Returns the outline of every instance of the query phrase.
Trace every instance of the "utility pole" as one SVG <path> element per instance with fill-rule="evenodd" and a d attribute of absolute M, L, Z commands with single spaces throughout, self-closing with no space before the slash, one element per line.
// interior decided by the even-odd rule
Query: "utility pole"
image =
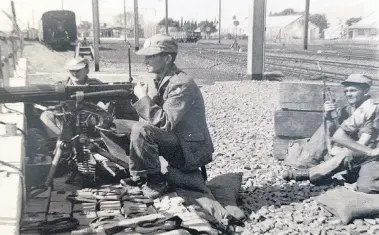
<path fill-rule="evenodd" d="M 304 50 L 307 50 L 308 48 L 308 33 L 309 17 L 309 12 L 310 4 L 310 0 L 305 0 L 306 2 L 305 18 L 304 21 Z"/>
<path fill-rule="evenodd" d="M 61 0 L 62 10 L 64 9 L 63 4 L 63 0 Z"/>
<path fill-rule="evenodd" d="M 165 0 L 165 23 L 166 35 L 169 35 L 168 24 L 168 0 Z"/>
<path fill-rule="evenodd" d="M 127 27 L 126 12 L 126 0 L 124 0 L 124 23 L 125 37 L 125 43 L 127 40 Z"/>
<path fill-rule="evenodd" d="M 99 20 L 99 13 L 98 0 L 92 0 L 92 4 L 93 20 L 93 34 L 94 40 L 93 38 L 94 52 L 95 66 L 95 70 L 96 72 L 99 71 L 99 38 L 99 27 L 100 29 Z"/>
<path fill-rule="evenodd" d="M 219 35 L 218 39 L 219 37 L 218 42 L 220 45 L 221 41 L 221 0 L 219 0 Z"/>
<path fill-rule="evenodd" d="M 249 31 L 248 42 L 248 50 L 247 73 L 248 77 L 253 80 L 262 80 L 264 71 L 264 60 L 265 32 L 266 3 L 266 0 L 253 0 L 249 7 L 248 26 Z"/>
<path fill-rule="evenodd" d="M 34 17 L 34 8 L 32 11 L 32 28 L 36 28 L 35 27 L 34 20 L 35 22 Z"/>
<path fill-rule="evenodd" d="M 134 28 L 135 44 L 135 51 L 138 51 L 139 49 L 139 30 L 138 13 L 138 0 L 134 0 Z"/>

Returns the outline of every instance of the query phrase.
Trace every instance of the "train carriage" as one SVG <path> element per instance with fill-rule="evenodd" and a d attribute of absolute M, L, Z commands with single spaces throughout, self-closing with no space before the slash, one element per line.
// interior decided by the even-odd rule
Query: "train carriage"
<path fill-rule="evenodd" d="M 55 10 L 53 11 L 49 11 L 44 13 L 41 18 L 39 28 L 39 40 L 44 43 L 50 46 L 54 49 L 68 49 L 76 45 L 77 35 L 77 28 L 76 24 L 75 13 L 71 11 L 65 10 Z"/>

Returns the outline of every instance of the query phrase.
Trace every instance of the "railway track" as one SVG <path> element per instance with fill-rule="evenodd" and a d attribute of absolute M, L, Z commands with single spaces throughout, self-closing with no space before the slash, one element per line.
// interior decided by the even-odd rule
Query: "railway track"
<path fill-rule="evenodd" d="M 345 79 L 350 74 L 355 71 L 358 71 L 375 77 L 375 75 L 379 73 L 379 66 L 359 62 L 354 63 L 350 62 L 329 60 L 321 57 L 323 55 L 319 55 L 318 58 L 310 58 L 298 57 L 302 55 L 296 57 L 290 56 L 296 53 L 289 53 L 289 55 L 278 54 L 274 52 L 270 52 L 266 54 L 266 58 L 265 65 L 268 70 L 278 70 L 282 72 L 287 76 L 300 76 L 304 78 L 313 80 L 321 78 L 321 73 L 316 66 L 318 61 L 323 67 L 323 74 L 328 77 L 328 80 L 333 81 L 339 81 Z M 223 61 L 232 64 L 245 65 L 247 61 L 247 57 L 246 52 L 236 52 L 225 50 L 218 50 L 202 48 L 197 48 L 188 53 L 200 53 L 201 56 L 207 59 L 213 60 L 218 62 L 218 64 L 222 64 Z M 379 79 L 375 78 L 374 79 L 379 82 Z M 340 71 L 347 71 L 345 73 Z"/>
<path fill-rule="evenodd" d="M 299 45 L 287 45 L 283 46 L 276 44 L 266 44 L 265 46 L 266 52 L 272 52 L 286 54 L 292 54 L 308 56 L 322 56 L 326 57 L 343 59 L 348 60 L 356 60 L 375 61 L 379 61 L 379 46 L 372 45 L 369 47 L 352 46 L 340 45 L 335 46 L 327 45 L 311 45 L 307 51 L 301 50 L 302 47 Z M 204 44 L 198 44 L 197 47 L 198 49 L 209 50 L 229 50 L 231 45 L 221 44 L 214 44 L 210 45 Z M 247 51 L 247 45 L 240 45 L 243 50 Z M 187 45 L 183 45 L 184 47 Z"/>

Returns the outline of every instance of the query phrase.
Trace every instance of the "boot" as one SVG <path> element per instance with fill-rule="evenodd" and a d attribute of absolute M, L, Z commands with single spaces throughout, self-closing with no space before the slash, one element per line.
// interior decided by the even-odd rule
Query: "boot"
<path fill-rule="evenodd" d="M 288 181 L 292 180 L 299 181 L 305 181 L 310 179 L 309 172 L 309 170 L 307 169 L 299 169 L 297 170 L 287 170 L 283 172 L 282 177 L 284 180 Z"/>
<path fill-rule="evenodd" d="M 155 199 L 163 195 L 168 189 L 168 184 L 166 180 L 162 174 L 160 173 L 156 173 L 158 174 L 152 174 L 147 176 L 147 180 L 146 182 L 141 188 L 144 195 L 145 196 L 151 199 Z"/>

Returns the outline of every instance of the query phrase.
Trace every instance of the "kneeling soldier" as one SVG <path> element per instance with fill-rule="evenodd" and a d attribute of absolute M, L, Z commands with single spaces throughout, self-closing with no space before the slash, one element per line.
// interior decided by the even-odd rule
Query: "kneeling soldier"
<path fill-rule="evenodd" d="M 143 194 L 150 198 L 157 198 L 167 191 L 168 185 L 161 171 L 159 156 L 163 156 L 171 166 L 176 168 L 185 173 L 196 170 L 212 161 L 213 144 L 207 127 L 204 102 L 201 92 L 194 80 L 181 70 L 177 68 L 174 63 L 178 50 L 178 45 L 172 37 L 158 34 L 146 40 L 142 49 L 137 52 L 138 55 L 144 55 L 148 72 L 156 74 L 154 81 L 157 89 L 157 94 L 152 100 L 148 95 L 148 85 L 142 82 L 136 84 L 133 92 L 138 99 L 133 105 L 140 118 L 146 122 L 139 122 L 117 119 L 114 122 L 118 131 L 130 136 L 129 170 L 135 180 L 146 182 L 142 187 Z"/>

